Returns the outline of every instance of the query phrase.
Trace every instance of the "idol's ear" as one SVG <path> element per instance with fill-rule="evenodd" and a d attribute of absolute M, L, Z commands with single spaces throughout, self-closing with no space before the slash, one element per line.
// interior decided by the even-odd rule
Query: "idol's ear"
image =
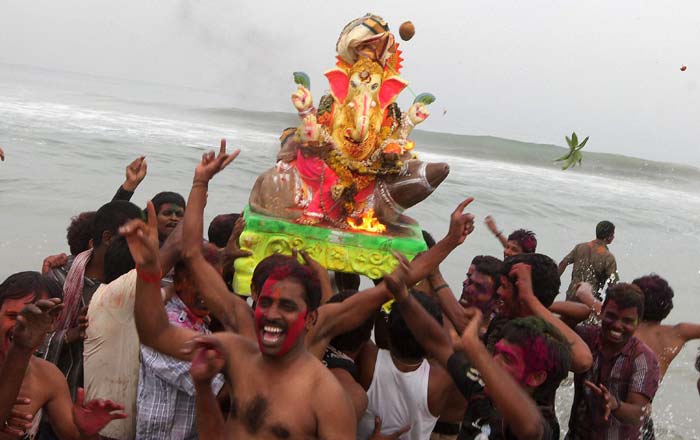
<path fill-rule="evenodd" d="M 343 70 L 338 68 L 327 70 L 324 74 L 328 79 L 332 95 L 333 95 L 337 102 L 344 103 L 348 93 L 349 85 L 349 78 Z"/>
<path fill-rule="evenodd" d="M 382 83 L 378 95 L 380 108 L 384 109 L 395 99 L 408 84 L 405 80 L 397 76 L 393 76 L 385 79 Z"/>

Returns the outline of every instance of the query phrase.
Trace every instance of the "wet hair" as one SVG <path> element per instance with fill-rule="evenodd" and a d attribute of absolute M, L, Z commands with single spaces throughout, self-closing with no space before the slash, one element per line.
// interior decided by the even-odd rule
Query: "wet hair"
<path fill-rule="evenodd" d="M 478 255 L 473 258 L 470 265 L 474 265 L 476 271 L 488 276 L 493 280 L 494 292 L 497 290 L 500 285 L 500 276 L 503 272 L 503 262 L 496 257 L 484 255 Z"/>
<path fill-rule="evenodd" d="M 35 271 L 23 271 L 11 275 L 0 284 L 0 308 L 6 300 L 14 300 L 23 298 L 31 294 L 35 295 L 32 301 L 35 301 L 40 294 L 45 294 L 50 298 L 62 298 L 62 289 L 59 283 L 54 279 Z"/>
<path fill-rule="evenodd" d="M 208 240 L 219 248 L 224 248 L 227 244 L 233 230 L 235 223 L 241 215 L 238 213 L 231 213 L 229 214 L 221 214 L 216 216 L 211 222 L 208 229 Z"/>
<path fill-rule="evenodd" d="M 174 204 L 181 207 L 185 210 L 186 204 L 185 200 L 182 195 L 174 192 L 165 191 L 157 194 L 151 200 L 154 206 L 156 214 L 158 214 L 162 205 L 167 204 Z"/>
<path fill-rule="evenodd" d="M 351 292 L 355 292 L 359 290 L 361 280 L 358 274 L 335 271 L 334 274 L 334 278 L 335 284 L 339 292 L 343 292 L 347 291 Z"/>
<path fill-rule="evenodd" d="M 425 351 L 416 340 L 405 321 L 402 315 L 400 307 L 393 306 L 389 315 L 387 328 L 391 350 L 402 359 L 418 359 L 423 358 L 427 355 Z M 433 318 L 442 326 L 443 320 L 441 308 L 434 298 L 421 292 L 411 289 L 410 293 Z"/>
<path fill-rule="evenodd" d="M 96 248 L 102 244 L 102 236 L 105 231 L 111 232 L 115 236 L 119 228 L 129 220 L 136 218 L 142 218 L 142 210 L 132 203 L 126 201 L 118 200 L 112 201 L 104 205 L 96 212 L 93 224 L 92 232 L 93 246 Z"/>
<path fill-rule="evenodd" d="M 435 239 L 433 237 L 428 231 L 424 230 L 422 230 L 422 235 L 425 242 L 428 248 L 429 249 L 433 247 L 436 243 Z"/>
<path fill-rule="evenodd" d="M 605 308 L 609 301 L 614 301 L 619 309 L 636 308 L 640 318 L 644 316 L 645 302 L 644 295 L 641 289 L 637 285 L 629 283 L 618 283 L 607 287 L 605 299 L 603 305 L 603 309 Z"/>
<path fill-rule="evenodd" d="M 520 246 L 524 253 L 535 253 L 537 245 L 537 240 L 534 232 L 528 230 L 522 229 L 518 229 L 510 234 L 507 239 L 507 241 L 512 241 L 516 242 Z"/>
<path fill-rule="evenodd" d="M 259 262 L 254 269 L 251 280 L 251 289 L 256 292 L 260 293 L 265 282 L 274 268 L 283 263 L 286 259 L 291 257 L 281 254 L 272 254 Z"/>
<path fill-rule="evenodd" d="M 556 262 L 544 254 L 533 253 L 531 254 L 521 254 L 505 258 L 502 266 L 503 270 L 502 274 L 507 277 L 510 277 L 509 273 L 514 265 L 518 263 L 525 263 L 531 267 L 531 275 L 534 293 L 538 300 L 546 307 L 551 306 L 559 292 L 561 283 Z"/>
<path fill-rule="evenodd" d="M 96 215 L 96 211 L 85 211 L 71 218 L 71 221 L 67 229 L 67 239 L 71 255 L 76 255 L 89 249 L 90 245 L 89 243 L 92 238 L 93 223 Z"/>
<path fill-rule="evenodd" d="M 125 237 L 119 236 L 112 240 L 106 251 L 104 259 L 104 275 L 105 283 L 109 283 L 135 268 L 135 263 L 131 254 Z"/>
<path fill-rule="evenodd" d="M 534 316 L 510 320 L 504 327 L 502 331 L 502 339 L 523 349 L 524 360 L 527 370 L 531 373 L 541 371 L 546 372 L 547 378 L 534 392 L 535 399 L 550 395 L 557 389 L 563 379 L 567 377 L 571 364 L 571 349 L 569 343 L 559 330 L 543 319 Z"/>
<path fill-rule="evenodd" d="M 321 288 L 318 278 L 311 268 L 298 262 L 295 257 L 276 254 L 268 257 L 260 262 L 254 271 L 251 286 L 255 285 L 256 290 L 259 294 L 266 281 L 271 277 L 279 280 L 288 279 L 293 279 L 302 285 L 304 292 L 304 300 L 309 312 L 316 310 L 320 306 L 321 296 Z M 256 271 L 269 259 L 274 260 L 274 265 L 267 263 L 261 268 L 260 272 L 265 271 L 268 275 L 263 277 L 264 273 L 259 273 L 256 280 Z"/>
<path fill-rule="evenodd" d="M 602 240 L 608 239 L 614 235 L 615 229 L 614 224 L 609 221 L 605 220 L 598 223 L 596 227 L 596 238 Z"/>
<path fill-rule="evenodd" d="M 635 279 L 632 283 L 640 288 L 644 296 L 644 315 L 642 320 L 647 321 L 661 321 L 666 318 L 673 308 L 673 302 L 674 292 L 665 279 L 655 274 L 652 274 Z"/>
<path fill-rule="evenodd" d="M 355 352 L 361 348 L 363 344 L 370 339 L 374 321 L 374 316 L 368 319 L 358 327 L 348 332 L 339 335 L 335 337 L 330 341 L 330 345 L 341 351 L 348 352 Z M 356 291 L 344 291 L 332 296 L 327 303 L 339 303 L 359 293 Z"/>

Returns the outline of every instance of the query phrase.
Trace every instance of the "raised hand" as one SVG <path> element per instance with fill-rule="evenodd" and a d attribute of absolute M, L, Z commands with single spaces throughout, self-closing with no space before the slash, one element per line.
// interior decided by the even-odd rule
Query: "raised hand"
<path fill-rule="evenodd" d="M 597 385 L 587 380 L 583 382 L 588 388 L 592 390 L 593 394 L 598 398 L 599 403 L 603 406 L 604 418 L 605 421 L 608 421 L 611 413 L 615 411 L 620 407 L 620 403 L 618 399 L 612 395 L 606 387 L 602 384 Z"/>
<path fill-rule="evenodd" d="M 64 253 L 59 254 L 46 257 L 43 262 L 41 271 L 43 275 L 48 274 L 50 270 L 56 268 L 60 267 L 64 265 L 68 262 L 68 256 Z"/>
<path fill-rule="evenodd" d="M 385 435 L 381 433 L 382 422 L 380 417 L 376 416 L 375 419 L 375 426 L 372 434 L 369 440 L 396 440 L 400 438 L 404 434 L 411 430 L 411 426 L 406 426 L 393 433 Z"/>
<path fill-rule="evenodd" d="M 464 209 L 472 202 L 474 201 L 474 198 L 470 197 L 460 203 L 451 215 L 449 229 L 446 238 L 449 238 L 455 246 L 462 244 L 468 236 L 474 229 L 474 216 L 469 213 L 464 213 Z"/>
<path fill-rule="evenodd" d="M 52 299 L 39 300 L 32 304 L 28 304 L 21 310 L 12 333 L 13 337 L 13 343 L 16 347 L 33 350 L 41 344 L 46 334 L 51 331 L 55 320 L 64 306 L 59 298 L 50 298 Z"/>
<path fill-rule="evenodd" d="M 23 438 L 27 430 L 31 429 L 33 422 L 33 415 L 13 408 L 5 421 L 4 425 L 0 425 L 0 434 L 4 434 L 10 438 L 17 439 Z M 15 401 L 15 406 L 21 406 L 30 404 L 31 400 L 27 398 L 17 397 Z M 1 439 L 6 437 L 0 436 Z"/>
<path fill-rule="evenodd" d="M 327 271 L 323 266 L 310 256 L 306 251 L 302 250 L 292 249 L 292 255 L 296 260 L 300 255 L 305 263 L 311 269 L 320 277 L 328 276 Z"/>
<path fill-rule="evenodd" d="M 222 371 L 225 365 L 225 358 L 221 349 L 221 345 L 217 339 L 209 337 L 198 337 L 193 339 L 182 352 L 194 353 L 191 363 L 190 373 L 196 385 L 210 385 L 215 376 Z"/>
<path fill-rule="evenodd" d="M 482 313 L 477 307 L 471 307 L 464 310 L 464 314 L 469 320 L 467 325 L 460 338 L 461 346 L 467 354 L 471 353 L 478 344 L 482 344 L 480 336 L 480 328 L 482 321 Z"/>
<path fill-rule="evenodd" d="M 147 172 L 147 164 L 144 156 L 140 156 L 140 157 L 131 162 L 126 168 L 126 173 L 125 171 L 126 178 L 124 184 L 122 185 L 124 189 L 133 192 L 143 180 L 146 176 Z"/>
<path fill-rule="evenodd" d="M 291 95 L 292 102 L 295 107 L 299 113 L 303 113 L 309 111 L 313 106 L 313 101 L 311 93 L 308 89 L 301 85 L 299 85 L 296 91 Z"/>
<path fill-rule="evenodd" d="M 391 293 L 394 298 L 398 301 L 404 299 L 408 296 L 408 292 L 406 282 L 410 269 L 410 264 L 406 257 L 402 254 L 394 251 L 392 254 L 397 259 L 398 263 L 397 267 L 389 274 L 385 275 L 383 279 L 387 288 Z"/>
<path fill-rule="evenodd" d="M 200 164 L 196 167 L 195 171 L 194 182 L 198 182 L 206 184 L 219 172 L 229 165 L 239 154 L 241 150 L 237 149 L 230 154 L 226 152 L 226 139 L 221 139 L 220 149 L 218 155 L 211 151 L 203 154 Z"/>
<path fill-rule="evenodd" d="M 125 237 L 136 266 L 142 268 L 153 271 L 160 271 L 159 254 L 159 245 L 156 214 L 154 206 L 152 202 L 148 201 L 147 205 L 148 219 L 147 223 L 140 219 L 131 220 L 119 229 L 120 234 Z"/>
<path fill-rule="evenodd" d="M 429 116 L 430 112 L 426 105 L 420 102 L 412 104 L 408 111 L 408 117 L 412 124 L 416 125 L 426 120 Z"/>
<path fill-rule="evenodd" d="M 109 400 L 96 399 L 84 403 L 84 388 L 78 388 L 76 399 L 72 409 L 75 424 L 81 434 L 86 437 L 96 436 L 107 424 L 113 420 L 126 418 L 127 414 L 123 412 L 124 406 Z"/>
<path fill-rule="evenodd" d="M 485 217 L 484 221 L 487 227 L 492 234 L 496 235 L 500 232 L 497 227 L 495 221 L 492 216 L 489 215 Z"/>

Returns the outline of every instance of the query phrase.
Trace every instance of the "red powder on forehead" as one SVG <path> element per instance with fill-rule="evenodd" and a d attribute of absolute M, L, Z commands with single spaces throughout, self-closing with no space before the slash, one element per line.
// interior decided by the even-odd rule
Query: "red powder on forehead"
<path fill-rule="evenodd" d="M 526 372 L 531 373 L 541 371 L 550 372 L 555 366 L 556 360 L 552 358 L 552 356 L 543 337 L 541 336 L 537 336 L 530 339 L 523 348 L 524 350 L 524 360 L 526 364 Z"/>

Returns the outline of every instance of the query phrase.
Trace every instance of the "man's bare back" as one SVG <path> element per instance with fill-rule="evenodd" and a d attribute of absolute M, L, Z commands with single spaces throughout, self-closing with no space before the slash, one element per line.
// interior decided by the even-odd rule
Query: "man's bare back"
<path fill-rule="evenodd" d="M 681 323 L 674 325 L 663 325 L 657 322 L 643 321 L 635 332 L 635 336 L 640 339 L 652 349 L 656 355 L 659 362 L 660 372 L 660 377 L 663 378 L 670 364 L 682 349 L 686 342 L 692 339 L 700 338 L 700 324 Z"/>

